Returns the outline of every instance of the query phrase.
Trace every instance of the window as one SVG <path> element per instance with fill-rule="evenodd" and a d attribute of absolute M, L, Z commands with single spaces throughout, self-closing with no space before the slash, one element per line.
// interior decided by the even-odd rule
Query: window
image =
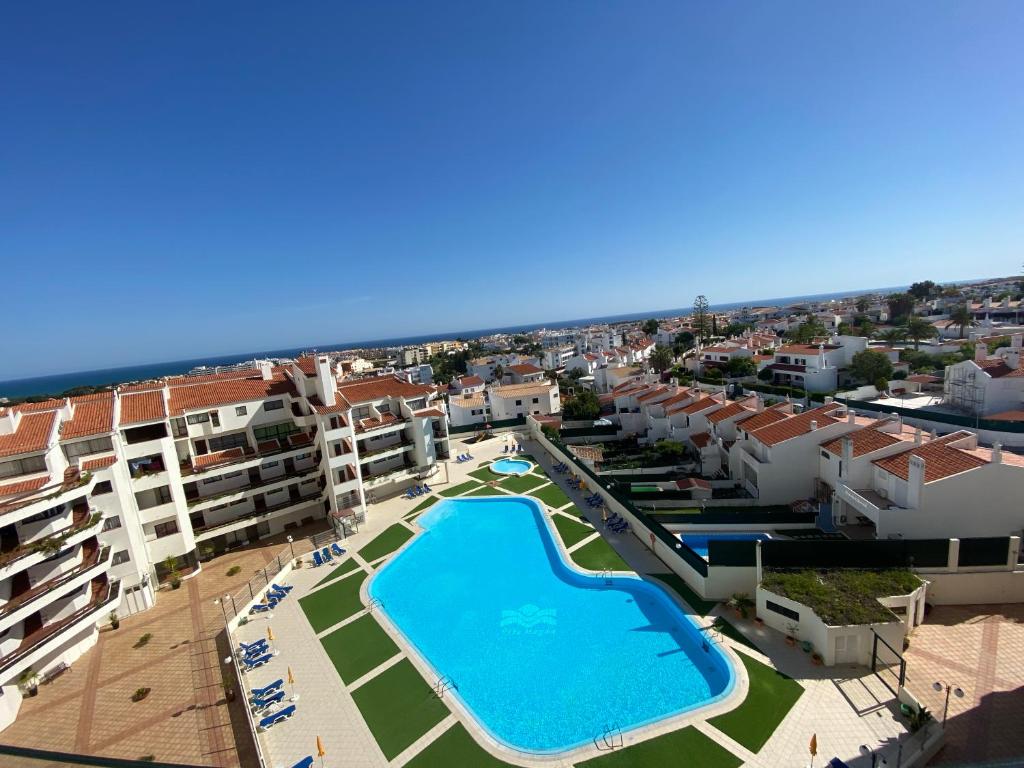
<path fill-rule="evenodd" d="M 187 424 L 196 424 L 205 423 L 210 420 L 210 415 L 207 413 L 201 413 L 197 414 L 191 414 L 187 416 Z"/>
<path fill-rule="evenodd" d="M 522 400 L 516 400 L 515 403 L 516 406 L 521 406 L 522 404 Z"/>
<path fill-rule="evenodd" d="M 772 601 L 766 601 L 766 607 L 772 611 L 795 621 L 799 621 L 799 613 L 776 603 Z"/>
<path fill-rule="evenodd" d="M 178 533 L 178 528 L 177 521 L 172 520 L 163 523 L 159 523 L 154 526 L 154 532 L 157 538 L 163 538 Z"/>
<path fill-rule="evenodd" d="M 822 450 L 824 451 L 821 451 L 821 457 L 825 459 L 830 460 L 831 458 L 831 454 L 827 451 Z"/>
<path fill-rule="evenodd" d="M 391 409 L 390 404 L 386 403 L 382 403 L 384 404 L 379 405 L 377 409 L 381 414 L 390 413 Z"/>
<path fill-rule="evenodd" d="M 248 440 L 245 432 L 241 432 L 231 434 L 218 436 L 209 438 L 209 449 L 213 452 L 225 450 L 238 447 L 244 448 L 248 448 Z"/>
<path fill-rule="evenodd" d="M 140 510 L 143 510 L 168 503 L 172 500 L 169 488 L 168 486 L 163 486 L 152 490 L 139 492 L 135 494 L 137 503 Z"/>
<path fill-rule="evenodd" d="M 172 428 L 173 437 L 187 437 L 188 433 L 185 419 L 178 417 L 171 420 Z"/>
<path fill-rule="evenodd" d="M 46 471 L 47 467 L 44 455 L 27 457 L 23 459 L 0 463 L 0 477 L 11 477 L 35 472 Z"/>
<path fill-rule="evenodd" d="M 270 411 L 284 408 L 283 400 L 275 400 L 271 401 L 268 401 L 263 404 L 264 411 Z"/>
<path fill-rule="evenodd" d="M 310 458 L 312 454 L 308 452 L 304 453 L 302 453 L 295 456 L 293 460 L 297 461 L 305 459 Z"/>
<path fill-rule="evenodd" d="M 536 397 L 532 399 L 532 403 L 535 404 L 539 404 L 539 398 Z"/>
<path fill-rule="evenodd" d="M 247 415 L 247 406 L 236 406 L 235 411 L 236 416 L 243 416 Z"/>
<path fill-rule="evenodd" d="M 77 457 L 107 451 L 113 450 L 112 442 L 109 437 L 103 437 L 92 439 L 79 441 L 63 445 L 63 450 L 69 462 L 74 463 L 73 460 Z"/>
<path fill-rule="evenodd" d="M 115 553 L 112 560 L 112 564 L 114 566 L 126 563 L 130 561 L 130 558 L 128 550 L 123 550 Z"/>
<path fill-rule="evenodd" d="M 220 426 L 219 413 L 218 411 L 211 411 L 210 414 L 213 426 L 218 427 Z"/>
<path fill-rule="evenodd" d="M 223 476 L 223 479 L 231 479 L 242 475 L 244 473 L 241 471 L 237 471 L 228 473 Z"/>
<path fill-rule="evenodd" d="M 91 495 L 94 496 L 106 494 L 112 492 L 112 483 L 109 481 L 103 481 L 96 483 Z"/>
<path fill-rule="evenodd" d="M 22 522 L 22 525 L 47 520 L 65 513 L 64 505 L 59 505 L 59 506 L 51 508 L 25 518 Z"/>
<path fill-rule="evenodd" d="M 261 469 L 268 469 L 273 468 L 278 466 L 280 462 L 278 461 L 271 461 L 273 462 L 268 462 L 261 465 Z"/>
<path fill-rule="evenodd" d="M 121 522 L 120 517 L 115 515 L 105 518 L 102 528 L 102 531 L 107 531 L 117 529 L 121 527 Z"/>
<path fill-rule="evenodd" d="M 257 442 L 262 442 L 275 439 L 282 439 L 295 432 L 300 430 L 293 422 L 280 422 L 282 423 L 259 427 L 253 429 L 254 436 Z"/>

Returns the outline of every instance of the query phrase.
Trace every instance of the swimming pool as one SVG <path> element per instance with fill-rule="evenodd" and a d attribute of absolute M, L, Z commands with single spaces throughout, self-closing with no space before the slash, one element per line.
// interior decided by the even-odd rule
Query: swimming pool
<path fill-rule="evenodd" d="M 517 458 L 501 458 L 490 464 L 490 469 L 494 472 L 500 474 L 507 474 L 520 475 L 529 472 L 533 465 L 528 460 Z"/>
<path fill-rule="evenodd" d="M 534 753 L 562 752 L 589 743 L 613 725 L 624 731 L 702 706 L 727 695 L 734 683 L 733 667 L 717 646 L 706 646 L 696 624 L 659 588 L 636 577 L 604 578 L 577 572 L 565 564 L 537 501 L 522 497 L 443 500 L 418 519 L 425 530 L 371 579 L 367 590 L 382 603 L 382 611 L 438 676 L 449 676 L 456 682 L 459 701 L 494 739 L 513 749 Z"/>
<path fill-rule="evenodd" d="M 686 544 L 704 559 L 708 559 L 708 542 L 712 540 L 723 541 L 766 541 L 772 538 L 770 534 L 753 532 L 742 532 L 738 533 L 694 533 L 676 534 L 678 538 Z"/>

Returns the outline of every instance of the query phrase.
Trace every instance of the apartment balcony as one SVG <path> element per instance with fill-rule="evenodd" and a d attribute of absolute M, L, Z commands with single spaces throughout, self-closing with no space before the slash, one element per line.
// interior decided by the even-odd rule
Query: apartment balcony
<path fill-rule="evenodd" d="M 70 502 L 77 498 L 86 496 L 94 489 L 95 477 L 89 472 L 79 473 L 77 469 L 73 468 L 66 472 L 62 480 L 34 491 L 19 495 L 0 505 L 0 525 L 9 525 L 62 504 Z M 14 482 L 23 478 L 6 478 L 5 482 Z"/>
<path fill-rule="evenodd" d="M 905 509 L 881 495 L 873 489 L 853 489 L 841 483 L 836 492 L 836 496 L 860 515 L 867 518 L 877 525 L 883 512 L 887 510 L 901 510 Z"/>
<path fill-rule="evenodd" d="M 139 521 L 144 524 L 160 521 L 177 514 L 177 507 L 173 501 L 169 501 L 164 503 L 145 508 L 139 510 Z"/>
<path fill-rule="evenodd" d="M 193 528 L 197 544 L 203 541 L 244 528 L 257 523 L 284 516 L 293 512 L 296 508 L 318 502 L 324 496 L 319 488 L 316 492 L 300 495 L 290 494 L 287 500 L 246 513 L 231 520 Z"/>
<path fill-rule="evenodd" d="M 322 470 L 315 466 L 307 469 L 298 470 L 273 477 L 262 481 L 234 487 L 221 493 L 209 496 L 199 496 L 187 499 L 187 503 L 190 510 L 195 511 L 219 504 L 238 500 L 255 491 L 266 489 L 316 474 Z"/>
<path fill-rule="evenodd" d="M 413 478 L 419 473 L 420 469 L 411 462 L 406 461 L 402 464 L 377 474 L 370 474 L 364 467 L 363 476 L 363 485 L 367 488 L 374 488 L 407 478 Z"/>
<path fill-rule="evenodd" d="M 355 419 L 355 431 L 361 437 L 368 434 L 376 435 L 380 435 L 402 430 L 409 424 L 409 420 L 389 413 L 379 415 L 381 417 L 372 417 L 361 419 Z"/>
<path fill-rule="evenodd" d="M 30 623 L 36 626 L 22 640 L 18 648 L 0 659 L 0 678 L 9 679 L 48 656 L 70 639 L 76 639 L 94 626 L 106 613 L 117 608 L 120 603 L 120 582 L 108 583 L 106 576 L 100 575 L 91 581 L 89 603 L 69 616 L 47 625 L 39 626 L 40 618 Z M 39 615 L 34 612 L 25 623 L 29 625 L 31 620 Z"/>
<path fill-rule="evenodd" d="M 286 438 L 273 439 L 259 443 L 257 448 L 234 448 L 194 457 L 181 462 L 180 469 L 183 479 L 192 475 L 200 475 L 217 470 L 222 470 L 228 468 L 232 471 L 243 470 L 258 466 L 265 458 L 308 450 L 313 443 L 315 432 L 294 432 Z"/>
<path fill-rule="evenodd" d="M 72 514 L 72 523 L 68 526 L 39 539 L 20 544 L 0 553 L 0 579 L 13 577 L 17 573 L 44 561 L 71 547 L 81 543 L 90 536 L 98 533 L 102 525 L 102 515 L 84 504 L 75 507 Z"/>
<path fill-rule="evenodd" d="M 40 610 L 54 601 L 81 587 L 86 582 L 101 575 L 110 567 L 112 559 L 112 550 L 109 546 L 101 547 L 94 538 L 83 543 L 83 561 L 73 569 L 14 594 L 0 609 L 0 632 L 7 630 L 16 623 L 25 619 L 34 611 Z"/>
<path fill-rule="evenodd" d="M 366 450 L 360 449 L 358 458 L 361 464 L 370 459 L 375 460 L 395 455 L 397 455 L 413 448 L 414 444 L 411 440 L 403 439 L 398 442 L 385 446 L 371 450 Z"/>

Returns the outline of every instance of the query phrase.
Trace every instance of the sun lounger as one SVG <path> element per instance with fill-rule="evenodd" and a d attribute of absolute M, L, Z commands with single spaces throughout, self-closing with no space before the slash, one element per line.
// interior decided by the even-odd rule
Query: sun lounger
<path fill-rule="evenodd" d="M 271 683 L 260 688 L 254 688 L 250 690 L 250 694 L 255 698 L 264 698 L 283 686 L 284 680 L 279 678 Z"/>
<path fill-rule="evenodd" d="M 507 445 L 505 445 L 502 452 L 503 454 L 507 454 L 509 450 L 509 446 Z"/>
<path fill-rule="evenodd" d="M 289 585 L 277 585 L 276 583 L 272 583 L 271 588 L 275 590 L 282 591 L 287 593 L 292 591 L 293 586 Z"/>
<path fill-rule="evenodd" d="M 259 667 L 269 662 L 273 656 L 270 652 L 263 655 L 253 658 L 242 659 L 242 663 L 244 666 L 244 671 L 250 671 Z"/>
<path fill-rule="evenodd" d="M 293 704 L 267 716 L 260 720 L 258 726 L 258 730 L 267 730 L 272 726 L 293 716 L 297 707 Z"/>
<path fill-rule="evenodd" d="M 261 638 L 256 641 L 251 643 L 239 642 L 239 650 L 245 653 L 258 649 L 267 647 L 268 642 L 265 638 Z"/>
<path fill-rule="evenodd" d="M 314 760 L 312 756 L 308 756 L 295 763 L 291 768 L 310 768 L 314 765 Z"/>
<path fill-rule="evenodd" d="M 244 659 L 252 659 L 270 652 L 269 644 L 264 644 L 260 646 L 252 647 L 241 654 Z"/>
<path fill-rule="evenodd" d="M 336 542 L 332 543 L 331 548 L 334 554 L 339 557 L 343 556 L 345 554 L 346 550 L 342 548 Z"/>
<path fill-rule="evenodd" d="M 269 611 L 276 606 L 277 601 L 274 601 L 272 606 L 269 602 L 267 603 L 261 603 L 253 605 L 250 610 L 250 613 L 264 613 Z"/>
<path fill-rule="evenodd" d="M 324 547 L 321 551 L 321 553 L 325 562 L 328 562 L 334 560 L 330 552 L 328 547 Z"/>
<path fill-rule="evenodd" d="M 314 566 L 322 566 L 324 562 L 320 552 L 318 550 L 314 550 L 313 552 Z"/>
<path fill-rule="evenodd" d="M 407 489 L 405 494 L 404 494 L 406 498 L 411 499 L 415 498 L 415 494 L 413 492 L 411 488 Z"/>
<path fill-rule="evenodd" d="M 264 698 L 254 699 L 252 703 L 252 709 L 254 713 L 265 710 L 274 705 L 282 702 L 285 696 L 285 691 L 281 689 Z"/>
<path fill-rule="evenodd" d="M 272 589 L 267 591 L 266 595 L 269 598 L 279 602 L 287 597 L 287 592 L 279 592 Z"/>
<path fill-rule="evenodd" d="M 416 496 L 421 496 L 424 492 L 422 488 L 418 485 L 417 484 L 414 488 L 414 492 Z"/>
<path fill-rule="evenodd" d="M 432 489 L 425 483 L 424 482 L 423 488 L 426 493 L 431 493 Z"/>

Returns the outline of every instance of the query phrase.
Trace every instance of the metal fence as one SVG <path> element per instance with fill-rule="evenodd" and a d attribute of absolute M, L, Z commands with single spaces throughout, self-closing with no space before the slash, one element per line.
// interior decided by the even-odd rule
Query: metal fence
<path fill-rule="evenodd" d="M 337 537 L 333 530 L 328 530 L 303 539 L 296 540 L 283 547 L 272 560 L 263 567 L 256 570 L 241 589 L 223 598 L 223 609 L 227 620 L 232 619 L 244 610 L 267 585 L 271 583 L 286 565 L 293 560 L 334 541 Z"/>

